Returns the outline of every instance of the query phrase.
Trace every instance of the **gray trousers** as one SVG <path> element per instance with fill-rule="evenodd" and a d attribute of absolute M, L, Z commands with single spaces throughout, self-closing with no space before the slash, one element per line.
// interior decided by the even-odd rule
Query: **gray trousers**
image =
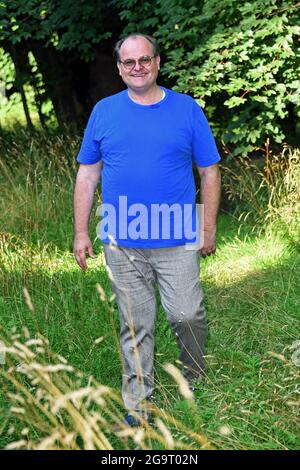
<path fill-rule="evenodd" d="M 153 392 L 154 384 L 153 370 L 154 350 L 154 334 L 156 314 L 156 285 L 158 285 L 161 301 L 169 323 L 174 334 L 180 351 L 179 359 L 182 364 L 182 373 L 189 382 L 202 376 L 204 369 L 204 348 L 207 332 L 203 295 L 199 280 L 200 268 L 200 254 L 198 250 L 187 250 L 184 245 L 169 248 L 141 249 L 115 247 L 105 244 L 104 249 L 105 259 L 110 273 L 112 289 L 115 294 L 120 316 L 120 342 L 123 364 L 123 372 L 122 395 L 125 406 L 128 410 L 139 411 L 139 403 L 150 398 Z"/>

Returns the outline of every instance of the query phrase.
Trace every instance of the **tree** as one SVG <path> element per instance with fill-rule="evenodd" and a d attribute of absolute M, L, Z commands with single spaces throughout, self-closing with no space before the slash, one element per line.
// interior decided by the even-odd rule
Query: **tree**
<path fill-rule="evenodd" d="M 87 114 L 94 103 L 102 97 L 119 90 L 121 85 L 111 53 L 112 45 L 120 33 L 121 29 L 120 22 L 116 13 L 107 6 L 107 2 L 99 0 L 87 0 L 75 2 L 71 0 L 11 0 L 0 2 L 0 46 L 11 55 L 15 65 L 17 82 L 22 84 L 26 81 L 34 80 L 34 74 L 29 72 L 28 52 L 32 52 L 44 81 L 46 92 L 44 98 L 50 96 L 59 122 L 63 123 L 76 124 L 85 122 Z M 41 102 L 42 96 L 38 96 L 37 100 Z"/>
<path fill-rule="evenodd" d="M 296 123 L 300 113 L 299 48 L 297 37 L 300 31 L 299 22 L 299 2 L 294 4 L 289 0 L 242 0 L 238 2 L 234 0 L 156 0 L 152 2 L 137 0 L 115 0 L 121 10 L 120 17 L 128 23 L 125 33 L 140 30 L 153 34 L 161 43 L 165 59 L 162 72 L 168 79 L 172 80 L 177 91 L 188 93 L 196 98 L 205 111 L 219 142 L 231 156 L 246 155 L 262 146 L 268 137 L 273 144 L 281 144 L 285 141 L 295 144 L 300 133 Z"/>

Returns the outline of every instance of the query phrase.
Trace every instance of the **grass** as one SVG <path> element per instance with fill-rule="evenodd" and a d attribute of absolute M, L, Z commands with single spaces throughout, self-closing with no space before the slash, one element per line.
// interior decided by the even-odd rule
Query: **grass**
<path fill-rule="evenodd" d="M 204 443 L 194 436 L 205 436 L 214 447 L 221 449 L 298 449 L 300 444 L 299 421 L 299 365 L 292 360 L 294 342 L 299 339 L 300 314 L 299 285 L 300 257 L 297 248 L 284 233 L 271 227 L 258 236 L 245 221 L 241 232 L 236 216 L 222 213 L 219 222 L 217 255 L 201 260 L 201 278 L 205 293 L 209 330 L 207 349 L 208 370 L 205 386 L 197 391 L 195 403 L 183 398 L 178 390 L 178 385 L 164 369 L 166 363 L 176 363 L 177 348 L 160 304 L 157 312 L 155 371 L 157 416 L 159 420 L 146 443 L 141 444 L 134 435 L 114 431 L 106 421 L 104 437 L 95 433 L 95 447 L 100 448 L 106 437 L 113 448 L 169 448 L 184 445 L 199 448 Z M 35 377 L 49 396 L 61 397 L 71 391 L 99 383 L 108 387 L 114 399 L 113 409 L 116 416 L 123 414 L 120 399 L 121 364 L 117 339 L 118 317 L 105 267 L 102 246 L 95 238 L 97 219 L 92 217 L 91 232 L 98 258 L 88 261 L 89 270 L 83 274 L 75 263 L 72 254 L 72 192 L 76 169 L 74 161 L 79 141 L 61 136 L 37 136 L 34 141 L 16 135 L 9 146 L 3 140 L 0 146 L 0 192 L 0 324 L 3 338 L 13 342 L 19 339 L 11 336 L 20 333 L 23 344 L 30 338 L 43 338 L 36 360 L 42 367 L 57 363 L 57 355 L 63 356 L 74 371 L 62 371 L 51 375 L 52 390 L 42 376 Z M 92 412 L 101 409 L 101 398 L 90 399 L 88 407 L 84 398 L 79 408 L 70 402 L 60 417 L 59 411 L 52 424 L 46 426 L 40 413 L 30 404 L 35 394 L 29 376 L 19 377 L 14 367 L 28 359 L 15 347 L 10 363 L 1 366 L 3 386 L 0 394 L 1 416 L 0 448 L 21 440 L 20 448 L 37 448 L 50 433 L 63 423 L 70 440 L 65 447 L 78 448 L 93 445 L 87 438 L 80 439 L 80 430 L 74 417 L 79 410 L 87 421 Z M 24 416 L 16 411 L 16 397 L 7 393 L 17 393 L 12 380 L 17 380 L 29 394 L 22 405 L 26 411 L 31 445 L 24 432 Z M 163 423 L 167 424 L 177 444 L 170 440 Z M 103 288 L 104 296 L 99 294 L 98 284 Z M 172 418 L 181 422 L 175 425 Z"/>

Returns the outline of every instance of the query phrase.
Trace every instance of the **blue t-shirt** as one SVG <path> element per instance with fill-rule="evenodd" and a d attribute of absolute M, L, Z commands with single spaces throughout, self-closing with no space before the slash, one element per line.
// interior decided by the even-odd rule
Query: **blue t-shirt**
<path fill-rule="evenodd" d="M 112 242 L 122 246 L 137 248 L 157 248 L 174 246 L 195 242 L 196 238 L 195 182 L 192 169 L 193 163 L 200 167 L 205 167 L 217 163 L 220 158 L 210 127 L 202 110 L 195 100 L 189 96 L 162 87 L 165 93 L 164 98 L 156 104 L 142 105 L 133 101 L 126 90 L 101 100 L 94 107 L 87 124 L 77 161 L 83 164 L 94 164 L 102 159 L 102 220 L 100 238 L 105 243 Z"/>

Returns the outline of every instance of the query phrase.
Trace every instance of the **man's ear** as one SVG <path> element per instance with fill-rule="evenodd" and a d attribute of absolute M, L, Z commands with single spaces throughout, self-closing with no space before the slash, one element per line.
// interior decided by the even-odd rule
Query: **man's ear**
<path fill-rule="evenodd" d="M 117 64 L 117 65 L 120 77 L 122 75 L 121 71 L 121 67 L 118 61 Z"/>
<path fill-rule="evenodd" d="M 158 70 L 160 70 L 160 56 L 157 56 L 156 59 Z"/>

